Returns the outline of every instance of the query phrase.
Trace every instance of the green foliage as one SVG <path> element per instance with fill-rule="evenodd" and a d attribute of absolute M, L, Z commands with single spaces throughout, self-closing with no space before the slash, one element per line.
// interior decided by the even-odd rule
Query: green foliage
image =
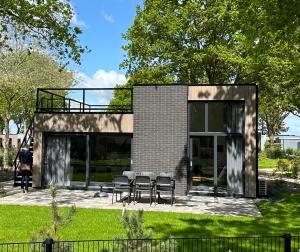
<path fill-rule="evenodd" d="M 290 112 L 295 113 L 300 112 L 300 98 L 299 71 L 300 67 L 299 34 L 299 16 L 295 11 L 299 6 L 299 1 L 266 1 L 262 0 L 254 1 L 227 0 L 200 1 L 183 1 L 143 0 L 143 6 L 138 6 L 133 24 L 123 36 L 128 43 L 122 47 L 126 53 L 125 58 L 120 66 L 127 71 L 128 85 L 147 83 L 210 83 L 214 84 L 233 83 L 257 83 L 259 87 L 259 117 L 266 127 L 268 135 L 272 138 L 278 133 L 287 130 L 283 121 Z"/>
<path fill-rule="evenodd" d="M 132 102 L 131 91 L 130 89 L 115 89 L 113 95 L 114 95 L 112 99 L 110 100 L 109 107 L 110 109 L 115 111 L 118 112 L 123 110 L 130 109 L 131 107 Z M 116 88 L 130 88 L 130 86 L 128 83 L 124 85 L 116 85 Z"/>
<path fill-rule="evenodd" d="M 300 157 L 298 156 L 294 158 L 291 162 L 291 174 L 292 178 L 297 179 L 299 177 L 300 169 Z"/>
<path fill-rule="evenodd" d="M 259 155 L 258 161 L 258 165 L 260 169 L 275 169 L 277 166 L 277 161 L 278 160 L 274 159 L 267 158 L 265 152 L 260 152 Z"/>
<path fill-rule="evenodd" d="M 17 152 L 17 149 L 15 148 L 9 148 L 8 151 L 8 163 L 10 167 L 12 166 Z M 0 167 L 1 169 L 4 165 L 4 158 L 3 151 L 0 151 Z"/>
<path fill-rule="evenodd" d="M 58 190 L 56 186 L 51 184 L 50 187 L 51 199 L 52 199 L 50 204 L 51 212 L 51 225 L 44 228 L 38 231 L 35 236 L 32 237 L 32 241 L 43 241 L 49 238 L 51 238 L 56 241 L 60 241 L 59 232 L 60 228 L 62 228 L 71 222 L 74 217 L 76 213 L 76 208 L 74 204 L 70 209 L 67 214 L 61 215 L 59 212 L 58 204 L 56 200 Z M 64 244 L 60 244 L 60 251 L 67 251 L 68 247 L 65 247 Z"/>
<path fill-rule="evenodd" d="M 36 92 L 37 88 L 54 86 L 59 87 L 69 87 L 73 85 L 73 73 L 67 70 L 63 70 L 57 61 L 45 53 L 37 52 L 33 52 L 30 54 L 25 50 L 18 50 L 18 51 L 3 53 L 0 56 L 0 116 L 4 124 L 5 137 L 4 142 L 4 166 L 8 168 L 8 148 L 9 120 L 14 119 L 17 121 L 22 121 L 22 125 L 28 125 L 35 111 L 36 99 Z"/>
<path fill-rule="evenodd" d="M 284 159 L 279 159 L 277 163 L 277 171 L 279 171 L 285 173 L 289 172 L 290 168 L 290 162 L 288 160 Z"/>
<path fill-rule="evenodd" d="M 286 149 L 285 150 L 285 154 L 290 156 L 294 155 L 294 150 L 292 148 L 288 148 Z"/>
<path fill-rule="evenodd" d="M 266 144 L 265 149 L 266 156 L 267 158 L 276 159 L 281 158 L 283 155 L 283 151 L 282 153 L 281 146 L 279 144 L 275 144 L 271 145 L 272 144 Z"/>
<path fill-rule="evenodd" d="M 127 240 L 128 239 L 148 239 L 152 237 L 151 231 L 149 230 L 145 230 L 145 229 L 143 225 L 143 210 L 135 211 L 129 211 L 125 210 L 122 215 L 122 219 L 121 219 L 123 226 L 125 230 Z"/>
<path fill-rule="evenodd" d="M 32 51 L 34 47 L 38 46 L 45 50 L 49 49 L 56 52 L 57 56 L 61 59 L 71 59 L 78 63 L 80 63 L 81 54 L 88 50 L 87 48 L 80 46 L 78 37 L 82 32 L 80 28 L 73 26 L 71 21 L 75 14 L 70 2 L 61 0 L 51 1 L 2 0 L 0 3 L 0 17 L 1 21 L 0 32 L 0 48 L 4 48 L 9 50 L 13 50 L 13 45 L 12 40 L 17 37 L 22 43 L 27 45 L 29 51 Z"/>
<path fill-rule="evenodd" d="M 146 251 L 159 249 L 160 251 L 165 252 L 170 251 L 170 246 L 169 248 L 170 243 L 162 242 L 160 244 L 156 244 L 148 241 L 153 238 L 151 230 L 144 227 L 143 214 L 143 210 L 133 211 L 129 212 L 124 208 L 122 215 L 122 223 L 125 230 L 127 240 L 122 240 L 117 239 L 118 242 L 121 242 L 121 251 Z M 172 243 L 173 247 L 176 246 Z M 143 242 L 140 241 L 143 240 Z"/>

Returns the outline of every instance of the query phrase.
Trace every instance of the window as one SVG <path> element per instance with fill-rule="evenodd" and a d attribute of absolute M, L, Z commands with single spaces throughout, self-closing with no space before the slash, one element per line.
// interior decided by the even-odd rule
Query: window
<path fill-rule="evenodd" d="M 124 170 L 130 170 L 131 156 L 131 137 L 118 135 L 112 136 L 96 135 L 90 138 L 90 182 L 111 182 L 114 176 L 122 174 Z"/>
<path fill-rule="evenodd" d="M 205 103 L 201 102 L 197 102 L 193 103 L 190 103 L 189 109 L 190 115 L 190 131 L 195 132 L 204 132 L 205 130 Z"/>
<path fill-rule="evenodd" d="M 244 102 L 235 101 L 233 102 L 230 101 L 226 102 L 214 101 L 209 102 L 191 102 L 189 105 L 189 116 L 190 124 L 189 128 L 190 132 L 215 132 L 232 133 L 236 133 L 243 134 L 244 128 Z"/>

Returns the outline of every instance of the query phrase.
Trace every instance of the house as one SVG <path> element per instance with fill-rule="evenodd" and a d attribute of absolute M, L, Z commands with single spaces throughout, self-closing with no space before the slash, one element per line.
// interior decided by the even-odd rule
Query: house
<path fill-rule="evenodd" d="M 176 180 L 176 195 L 182 195 L 199 191 L 210 192 L 224 192 L 230 195 L 238 195 L 248 197 L 257 197 L 257 86 L 253 84 L 237 85 L 200 85 L 170 84 L 168 85 L 136 85 L 131 89 L 70 89 L 66 90 L 56 89 L 40 89 L 37 93 L 37 107 L 34 120 L 33 187 L 44 187 L 51 181 L 55 181 L 58 185 L 67 187 L 96 185 L 100 182 L 111 182 L 114 175 L 121 174 L 125 169 L 137 172 L 150 171 L 156 174 L 163 172 L 172 173 Z M 102 96 L 104 91 L 116 92 L 128 92 L 126 104 L 91 104 L 86 95 L 93 93 Z M 77 98 L 69 98 L 70 92 L 77 92 Z"/>
<path fill-rule="evenodd" d="M 292 135 L 280 135 L 276 136 L 275 142 L 280 144 L 282 149 L 284 150 L 289 149 L 300 149 L 300 136 Z"/>
<path fill-rule="evenodd" d="M 24 136 L 23 134 L 9 134 L 9 148 L 15 148 L 19 147 Z M 3 148 L 5 135 L 4 134 L 0 134 L 0 149 Z"/>
<path fill-rule="evenodd" d="M 275 138 L 275 142 L 276 144 L 280 144 L 282 150 L 290 149 L 294 149 L 295 150 L 300 149 L 300 136 L 292 135 L 277 135 Z M 265 145 L 266 143 L 269 139 L 267 135 L 260 135 L 260 150 L 264 151 L 265 149 Z"/>

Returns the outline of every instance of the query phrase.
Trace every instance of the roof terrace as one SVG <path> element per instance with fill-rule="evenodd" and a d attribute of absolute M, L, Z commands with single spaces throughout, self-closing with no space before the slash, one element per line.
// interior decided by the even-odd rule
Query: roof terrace
<path fill-rule="evenodd" d="M 133 93 L 131 88 L 41 88 L 37 90 L 36 113 L 132 113 L 132 101 Z"/>

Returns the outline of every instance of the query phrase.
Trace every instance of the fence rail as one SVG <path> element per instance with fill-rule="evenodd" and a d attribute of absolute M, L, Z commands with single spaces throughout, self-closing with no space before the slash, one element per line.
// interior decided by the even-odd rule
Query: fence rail
<path fill-rule="evenodd" d="M 282 236 L 256 237 L 213 237 L 191 238 L 148 239 L 126 239 L 104 240 L 91 240 L 69 241 L 54 241 L 50 238 L 43 242 L 13 243 L 0 243 L 0 252 L 19 252 L 23 251 L 30 252 L 99 252 L 134 252 L 132 251 L 140 252 L 144 251 L 159 252 L 195 252 L 193 251 L 202 252 L 271 252 L 275 251 L 290 252 L 300 252 L 300 236 L 292 236 L 287 234 Z"/>
<path fill-rule="evenodd" d="M 111 113 L 115 112 L 120 113 L 132 113 L 132 100 L 133 92 L 131 88 L 46 88 L 39 88 L 37 91 L 36 112 L 41 113 Z M 117 97 L 117 101 L 113 99 Z"/>

